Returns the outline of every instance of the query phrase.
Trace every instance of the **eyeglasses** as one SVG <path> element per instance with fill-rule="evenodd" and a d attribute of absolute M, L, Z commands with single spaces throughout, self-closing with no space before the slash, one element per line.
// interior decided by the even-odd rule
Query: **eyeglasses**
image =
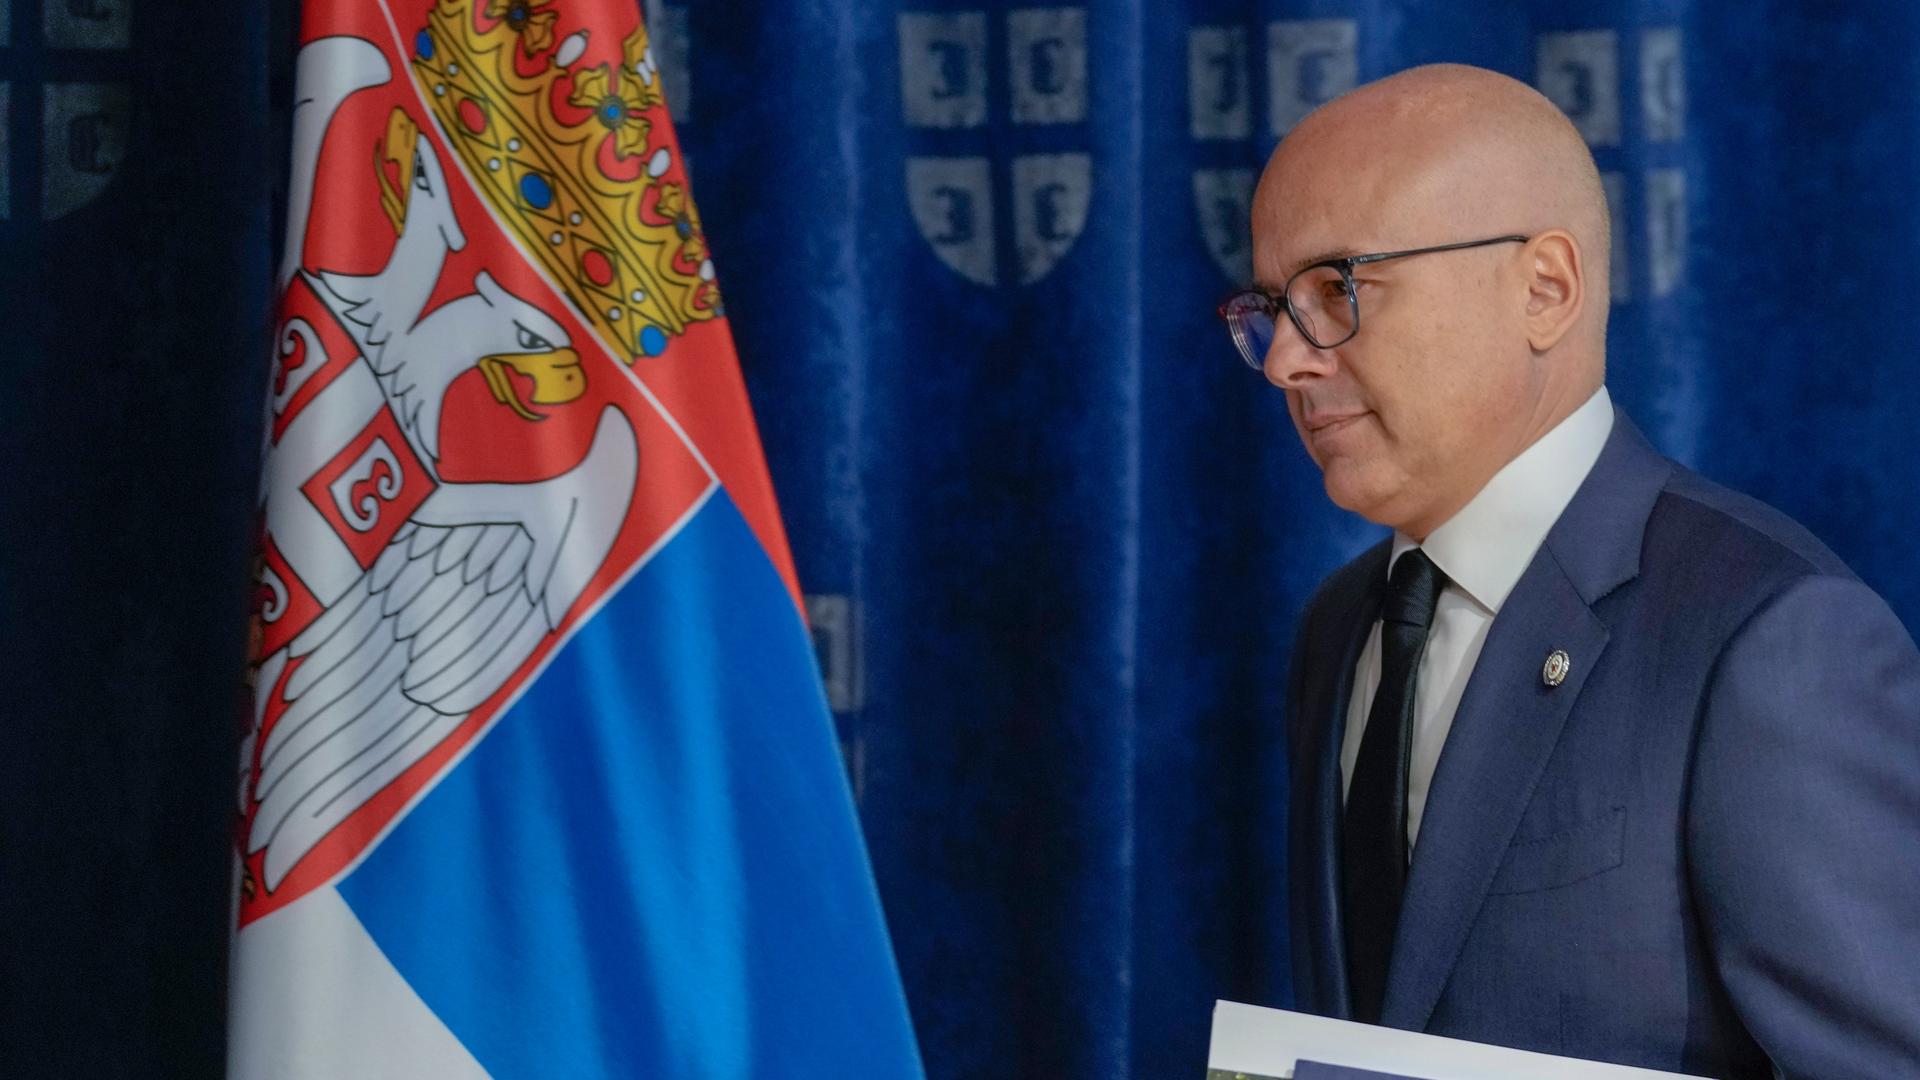
<path fill-rule="evenodd" d="M 1352 273 L 1357 266 L 1418 255 L 1530 240 L 1527 236 L 1511 235 L 1407 250 L 1341 257 L 1314 263 L 1294 273 L 1278 295 L 1256 287 L 1237 291 L 1218 306 L 1218 315 L 1225 320 L 1243 361 L 1256 370 L 1264 370 L 1264 358 L 1274 342 L 1278 313 L 1283 309 L 1307 342 L 1320 349 L 1330 349 L 1349 341 L 1359 330 L 1360 313 Z"/>

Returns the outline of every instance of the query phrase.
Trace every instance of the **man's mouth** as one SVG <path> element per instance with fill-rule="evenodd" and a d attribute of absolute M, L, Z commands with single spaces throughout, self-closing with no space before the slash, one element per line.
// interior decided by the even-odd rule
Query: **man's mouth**
<path fill-rule="evenodd" d="M 1331 434 L 1350 426 L 1368 414 L 1366 411 L 1341 414 L 1321 414 L 1310 416 L 1304 419 L 1303 424 L 1310 435 L 1318 436 Z"/>

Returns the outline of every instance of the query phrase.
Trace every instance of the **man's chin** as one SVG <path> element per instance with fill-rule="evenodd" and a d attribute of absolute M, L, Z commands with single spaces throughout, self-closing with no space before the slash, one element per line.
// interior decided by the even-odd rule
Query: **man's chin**
<path fill-rule="evenodd" d="M 1323 483 L 1329 499 L 1337 506 L 1377 524 L 1390 525 L 1390 506 L 1398 489 L 1386 483 L 1376 471 L 1349 460 L 1337 459 L 1328 463 L 1323 470 Z"/>

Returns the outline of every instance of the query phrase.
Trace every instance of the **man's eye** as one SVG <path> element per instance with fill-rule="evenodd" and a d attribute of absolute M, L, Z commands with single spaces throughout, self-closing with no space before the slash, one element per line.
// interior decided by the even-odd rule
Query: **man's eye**
<path fill-rule="evenodd" d="M 1327 300 L 1345 301 L 1349 296 L 1348 283 L 1342 278 L 1333 278 L 1326 281 L 1322 284 L 1323 295 Z"/>

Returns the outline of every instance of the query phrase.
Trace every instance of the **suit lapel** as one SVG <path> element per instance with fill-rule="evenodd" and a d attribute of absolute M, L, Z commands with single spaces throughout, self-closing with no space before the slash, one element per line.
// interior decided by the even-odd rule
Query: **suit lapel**
<path fill-rule="evenodd" d="M 1350 1017 L 1351 1007 L 1346 971 L 1340 884 L 1340 848 L 1343 799 L 1340 760 L 1355 669 L 1379 612 L 1385 589 L 1386 561 L 1391 542 L 1384 542 L 1363 559 L 1363 583 L 1333 620 L 1338 633 L 1325 653 L 1304 707 L 1311 710 L 1317 740 L 1309 759 L 1313 765 L 1307 827 L 1311 838 L 1304 848 L 1313 854 L 1312 866 L 1302 868 L 1308 876 L 1310 912 L 1303 928 L 1312 934 L 1313 973 L 1321 1012 L 1337 1017 Z"/>
<path fill-rule="evenodd" d="M 1429 1020 L 1568 717 L 1607 646 L 1609 630 L 1592 605 L 1635 576 L 1646 522 L 1672 468 L 1621 413 L 1606 447 L 1493 622 L 1461 700 L 1431 787 L 1404 899 L 1381 1020 L 1385 1025 L 1420 1030 Z M 1560 686 L 1548 686 L 1542 672 L 1549 653 L 1565 650 L 1573 663 Z"/>
<path fill-rule="evenodd" d="M 1431 788 L 1407 884 L 1381 1022 L 1415 1030 L 1425 1026 L 1586 678 L 1604 651 L 1609 634 L 1543 547 L 1494 622 L 1462 698 Z M 1561 686 L 1548 687 L 1541 670 L 1553 649 L 1565 650 L 1574 663 Z"/>

